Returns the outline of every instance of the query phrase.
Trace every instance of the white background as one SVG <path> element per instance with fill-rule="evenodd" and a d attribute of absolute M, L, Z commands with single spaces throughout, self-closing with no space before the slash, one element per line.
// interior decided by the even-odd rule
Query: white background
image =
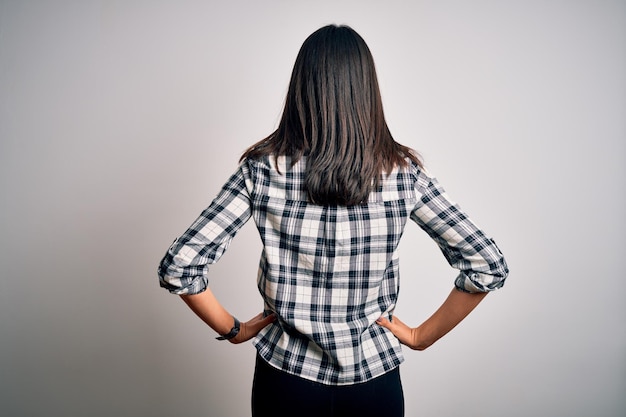
<path fill-rule="evenodd" d="M 296 53 L 307 35 L 327 23 L 347 23 L 368 42 L 377 64 L 387 119 L 395 139 L 422 152 L 427 166 L 471 217 L 496 240 L 507 258 L 512 273 L 503 289 L 489 296 L 465 322 L 426 352 L 404 351 L 407 359 L 401 368 L 408 416 L 623 416 L 626 412 L 625 250 L 626 62 L 626 2 L 601 0 L 464 1 L 108 1 L 84 1 L 0 1 L 0 414 L 8 416 L 195 416 L 238 417 L 248 415 L 255 349 L 214 341 L 214 334 L 176 297 L 157 287 L 156 265 L 173 239 L 187 228 L 234 170 L 242 150 L 276 128 Z M 433 312 L 451 289 L 455 274 L 429 238 L 410 222 L 400 249 L 402 278 L 398 317 L 415 326 Z M 254 284 L 261 245 L 252 222 L 242 230 L 224 257 L 209 273 L 213 290 L 232 313 L 245 320 L 263 308 Z"/>

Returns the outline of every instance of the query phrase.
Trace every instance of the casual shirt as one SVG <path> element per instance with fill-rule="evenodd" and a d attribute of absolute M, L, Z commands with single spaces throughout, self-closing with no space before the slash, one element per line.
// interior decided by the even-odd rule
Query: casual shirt
<path fill-rule="evenodd" d="M 245 159 L 211 204 L 182 236 L 174 241 L 159 266 L 160 285 L 175 294 L 197 294 L 207 289 L 207 266 L 218 261 L 239 229 L 252 217 L 256 224 L 263 243 L 257 282 L 267 313 L 276 312 L 277 320 L 263 329 L 253 341 L 261 357 L 274 367 L 304 378 L 325 384 L 342 385 L 364 382 L 395 368 L 403 361 L 400 343 L 390 331 L 374 322 L 381 316 L 392 317 L 399 291 L 399 265 L 397 247 L 408 219 L 414 221 L 437 243 L 450 265 L 459 271 L 454 283 L 459 290 L 470 292 L 487 292 L 501 287 L 508 273 L 506 262 L 494 241 L 485 235 L 447 195 L 435 179 L 413 162 L 384 175 L 366 203 L 351 206 L 317 205 L 309 202 L 305 188 L 306 157 L 292 166 L 288 157 Z"/>

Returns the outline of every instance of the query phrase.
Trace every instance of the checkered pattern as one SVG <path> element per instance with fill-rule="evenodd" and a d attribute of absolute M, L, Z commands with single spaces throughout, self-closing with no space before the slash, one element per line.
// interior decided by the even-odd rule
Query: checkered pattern
<path fill-rule="evenodd" d="M 406 168 L 398 168 L 384 177 L 377 191 L 372 193 L 367 204 L 351 206 L 320 206 L 309 203 L 303 186 L 306 163 L 304 159 L 290 167 L 289 159 L 281 157 L 276 168 L 273 158 L 244 161 L 211 204 L 184 234 L 172 244 L 159 267 L 160 285 L 176 294 L 191 294 L 203 291 L 207 285 L 207 265 L 218 261 L 241 226 L 253 216 L 263 242 L 258 278 L 258 286 L 268 312 L 277 312 L 278 320 L 261 331 L 254 341 L 260 355 L 273 366 L 304 378 L 326 384 L 341 385 L 363 382 L 389 371 L 403 362 L 400 343 L 389 331 L 373 323 L 381 316 L 392 316 L 399 290 L 399 263 L 396 249 L 408 219 L 414 220 L 437 243 L 451 266 L 460 270 L 454 284 L 464 292 L 491 291 L 503 285 L 509 271 L 499 249 L 446 195 L 435 179 L 414 164 Z"/>

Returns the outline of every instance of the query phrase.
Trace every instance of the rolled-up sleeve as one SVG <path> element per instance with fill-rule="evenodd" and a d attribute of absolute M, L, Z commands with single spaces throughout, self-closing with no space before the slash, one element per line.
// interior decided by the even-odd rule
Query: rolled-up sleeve
<path fill-rule="evenodd" d="M 229 246 L 233 238 L 239 230 L 251 217 L 250 197 L 246 185 L 246 166 L 242 165 L 229 179 L 208 208 L 204 210 L 184 234 L 174 241 L 159 264 L 158 273 L 160 286 L 175 294 L 197 294 L 206 290 L 208 283 L 207 273 L 209 264 L 216 263 Z"/>
<path fill-rule="evenodd" d="M 504 283 L 509 271 L 507 264 L 500 250 L 494 240 L 490 238 L 470 220 L 457 204 L 453 203 L 435 178 L 422 176 L 417 182 L 416 188 L 421 197 L 411 213 L 411 219 L 417 223 L 438 245 L 450 265 L 460 271 L 455 280 L 455 285 L 459 290 L 467 292 L 487 292 L 500 288 Z"/>

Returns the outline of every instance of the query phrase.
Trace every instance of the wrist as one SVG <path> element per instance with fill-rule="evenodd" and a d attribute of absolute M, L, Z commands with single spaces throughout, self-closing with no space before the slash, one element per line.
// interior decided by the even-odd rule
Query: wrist
<path fill-rule="evenodd" d="M 428 341 L 425 337 L 423 326 L 419 326 L 411 329 L 412 344 L 411 344 L 410 348 L 414 350 L 422 351 L 429 347 L 433 343 Z"/>
<path fill-rule="evenodd" d="M 221 334 L 219 334 L 221 335 L 215 339 L 219 340 L 228 340 L 232 339 L 238 335 L 240 331 L 241 325 L 241 324 L 237 318 L 233 316 L 233 318 L 234 322 L 232 327 L 227 333 Z"/>

